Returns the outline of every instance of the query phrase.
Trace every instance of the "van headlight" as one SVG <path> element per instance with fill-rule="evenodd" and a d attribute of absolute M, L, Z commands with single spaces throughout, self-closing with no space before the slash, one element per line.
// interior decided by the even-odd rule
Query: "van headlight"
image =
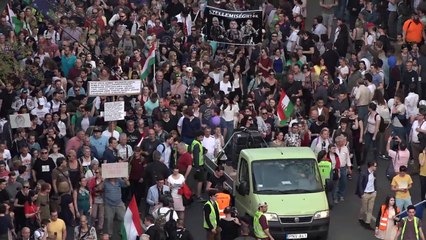
<path fill-rule="evenodd" d="M 325 211 L 320 211 L 315 213 L 313 218 L 314 220 L 328 218 L 329 216 L 329 210 L 323 210 Z"/>
<path fill-rule="evenodd" d="M 267 221 L 277 221 L 279 220 L 277 214 L 273 213 L 264 213 L 265 218 L 266 216 Z"/>

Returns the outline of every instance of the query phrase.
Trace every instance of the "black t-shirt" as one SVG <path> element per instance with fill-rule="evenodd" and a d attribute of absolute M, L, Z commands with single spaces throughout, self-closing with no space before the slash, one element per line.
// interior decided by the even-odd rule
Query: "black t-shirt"
<path fill-rule="evenodd" d="M 9 203 L 10 198 L 8 193 L 7 193 L 6 189 L 2 190 L 0 192 L 0 203 Z"/>
<path fill-rule="evenodd" d="M 208 182 L 211 182 L 211 188 L 213 188 L 222 189 L 223 187 L 223 183 L 224 183 L 226 179 L 225 180 L 225 176 L 222 176 L 218 178 L 213 174 L 208 173 L 208 179 L 207 177 Z"/>
<path fill-rule="evenodd" d="M 303 49 L 303 51 L 310 51 L 310 48 L 314 47 L 314 55 L 316 51 L 317 52 L 316 50 L 315 52 L 315 46 L 314 42 L 310 39 L 304 40 L 302 38 L 301 42 L 301 46 Z M 306 60 L 309 62 L 311 61 L 313 54 L 303 54 L 306 56 Z"/>
<path fill-rule="evenodd" d="M 293 94 L 298 94 L 301 89 L 302 91 L 302 86 L 301 82 L 295 81 L 293 81 L 293 83 L 286 82 L 283 87 L 284 87 L 286 94 L 286 95 L 290 97 L 290 98 L 293 103 L 296 102 L 297 97 L 292 97 Z"/>
<path fill-rule="evenodd" d="M 60 208 L 61 210 L 58 215 L 60 219 L 64 220 L 65 223 L 67 227 L 70 227 L 72 224 L 73 220 L 73 216 L 71 211 L 69 207 L 69 204 L 73 202 L 73 200 L 70 194 L 67 193 L 60 196 Z"/>
<path fill-rule="evenodd" d="M 226 219 L 221 219 L 219 222 L 219 226 L 220 226 L 222 230 L 221 235 L 221 240 L 233 240 L 239 236 L 239 225 L 237 224 L 233 221 L 225 220 Z"/>
<path fill-rule="evenodd" d="M 13 229 L 12 221 L 9 215 L 4 215 L 6 216 L 0 216 L 0 236 L 2 236 L 6 234 L 8 234 L 8 230 L 11 229 Z"/>
<path fill-rule="evenodd" d="M 133 148 L 138 144 L 141 138 L 141 134 L 138 129 L 137 131 L 136 128 L 133 132 L 129 132 L 127 129 L 125 132 L 127 135 L 128 139 L 127 144 L 128 144 Z"/>
<path fill-rule="evenodd" d="M 56 166 L 53 160 L 50 157 L 46 160 L 37 159 L 34 164 L 33 169 L 36 173 L 37 180 L 39 180 L 41 179 L 48 183 L 52 184 L 52 178 L 51 174 L 52 170 L 56 168 Z"/>

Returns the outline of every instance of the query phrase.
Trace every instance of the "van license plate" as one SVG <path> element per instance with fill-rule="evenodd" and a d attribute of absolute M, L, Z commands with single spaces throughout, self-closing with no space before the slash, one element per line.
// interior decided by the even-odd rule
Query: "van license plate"
<path fill-rule="evenodd" d="M 287 239 L 306 239 L 308 237 L 307 234 L 308 233 L 299 233 L 297 234 L 287 234 Z"/>

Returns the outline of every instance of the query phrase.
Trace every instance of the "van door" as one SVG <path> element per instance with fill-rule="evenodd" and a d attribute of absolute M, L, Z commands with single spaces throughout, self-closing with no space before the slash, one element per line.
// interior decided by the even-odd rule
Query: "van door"
<path fill-rule="evenodd" d="M 250 179 L 249 166 L 247 160 L 243 157 L 241 157 L 239 162 L 238 175 L 236 181 L 234 192 L 235 192 L 235 198 L 236 206 L 238 210 L 240 215 L 250 214 L 252 210 L 250 209 L 251 203 L 253 200 L 251 197 L 252 189 Z M 244 186 L 245 184 L 245 188 L 244 190 Z"/>

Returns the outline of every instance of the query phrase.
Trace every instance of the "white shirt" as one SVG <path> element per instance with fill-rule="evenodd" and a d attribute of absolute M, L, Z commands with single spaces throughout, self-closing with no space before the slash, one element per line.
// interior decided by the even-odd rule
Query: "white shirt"
<path fill-rule="evenodd" d="M 421 128 L 422 130 L 426 130 L 426 121 L 424 121 L 420 126 L 420 122 L 417 120 L 415 120 L 412 125 L 411 130 L 410 138 L 410 142 L 417 143 L 419 143 L 418 134 L 419 132 L 416 131 L 417 128 Z"/>
<path fill-rule="evenodd" d="M 327 28 L 322 24 L 318 24 L 315 26 L 315 30 L 314 28 L 313 33 L 319 36 L 319 37 L 324 34 L 327 34 Z"/>
<path fill-rule="evenodd" d="M 118 140 L 119 139 L 119 135 L 120 135 L 118 131 L 114 130 L 112 134 L 107 130 L 106 130 L 102 132 L 102 136 L 104 136 L 108 138 L 109 139 L 111 137 L 113 137 Z"/>
<path fill-rule="evenodd" d="M 172 212 L 166 216 L 165 215 L 166 221 L 166 222 L 169 221 L 169 216 L 172 215 L 173 215 L 173 219 L 176 221 L 178 220 L 178 216 L 176 212 L 170 208 L 166 207 L 162 207 L 158 209 L 155 209 L 152 214 L 155 220 L 156 219 L 159 217 L 159 213 L 160 215 L 164 215 L 171 210 L 172 210 Z"/>
<path fill-rule="evenodd" d="M 370 90 L 371 95 L 370 93 L 370 99 L 372 97 L 376 88 L 376 85 L 375 84 L 371 84 L 366 87 Z"/>
<path fill-rule="evenodd" d="M 349 73 L 349 69 L 348 66 L 343 66 L 345 67 L 339 66 L 338 69 L 339 69 L 339 73 L 338 77 L 340 80 L 340 84 L 342 84 L 345 79 L 346 79 Z M 346 77 L 343 77 L 343 73 L 346 76 Z"/>
<path fill-rule="evenodd" d="M 230 121 L 234 121 L 234 118 L 239 111 L 239 108 L 237 104 L 233 104 L 232 107 L 232 111 L 231 109 L 231 105 L 228 105 L 226 109 L 222 110 L 222 116 L 224 120 L 228 122 Z"/>
<path fill-rule="evenodd" d="M 36 115 L 38 117 L 37 124 L 40 125 L 43 123 L 44 118 L 47 113 L 49 113 L 49 110 L 47 108 L 43 107 L 42 109 L 36 108 L 34 108 L 31 112 L 32 115 Z"/>
<path fill-rule="evenodd" d="M 292 47 L 293 43 L 296 43 L 296 46 L 299 39 L 299 35 L 298 37 L 299 30 L 294 30 L 290 35 L 287 42 L 287 46 L 286 47 L 288 52 L 292 52 Z"/>
<path fill-rule="evenodd" d="M 131 146 L 127 144 L 123 146 L 124 145 L 119 144 L 117 147 L 118 155 L 120 157 L 126 161 L 133 155 L 133 151 Z"/>
<path fill-rule="evenodd" d="M 411 116 L 416 116 L 418 113 L 418 107 L 417 107 L 419 100 L 419 95 L 415 93 L 411 92 L 410 91 L 404 101 L 404 104 L 406 108 L 406 115 L 408 119 Z"/>
<path fill-rule="evenodd" d="M 349 150 L 347 146 L 344 146 L 339 149 L 340 148 L 337 148 L 336 153 L 338 154 L 340 162 L 340 167 L 348 167 L 352 166 L 350 159 L 350 157 Z"/>
<path fill-rule="evenodd" d="M 214 158 L 215 142 L 215 138 L 211 135 L 208 137 L 204 136 L 202 143 L 202 146 L 206 148 L 207 150 L 206 156 L 212 159 Z"/>
<path fill-rule="evenodd" d="M 367 185 L 366 186 L 364 192 L 367 193 L 375 192 L 374 181 L 375 181 L 374 172 L 372 171 L 373 172 L 369 172 Z"/>
<path fill-rule="evenodd" d="M 220 81 L 219 85 L 220 89 L 220 91 L 223 91 L 225 95 L 226 95 L 233 91 L 234 90 L 232 85 L 231 82 L 228 81 L 226 84 L 224 81 Z"/>

